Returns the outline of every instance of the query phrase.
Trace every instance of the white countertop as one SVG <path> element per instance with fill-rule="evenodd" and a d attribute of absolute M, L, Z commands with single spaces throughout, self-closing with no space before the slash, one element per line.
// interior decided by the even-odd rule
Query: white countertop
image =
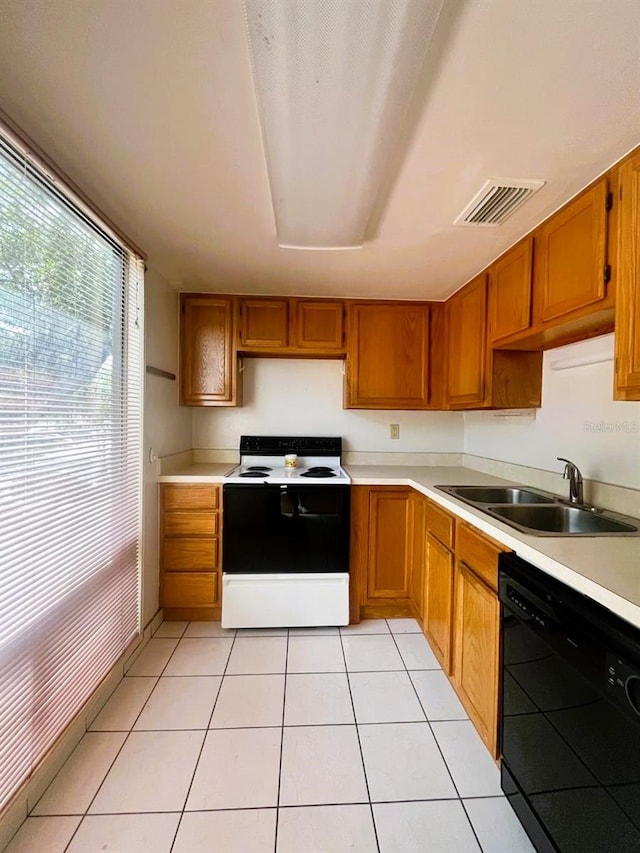
<path fill-rule="evenodd" d="M 545 572 L 595 600 L 636 626 L 640 628 L 640 537 L 547 537 L 524 534 L 449 495 L 434 489 L 435 485 L 502 485 L 514 483 L 460 466 L 435 467 L 347 465 L 346 469 L 350 475 L 353 485 L 410 486 L 462 519 L 467 521 Z M 173 474 L 159 477 L 159 482 L 170 483 L 203 482 L 222 483 L 226 473 L 234 467 L 233 463 L 202 463 L 191 465 Z"/>
<path fill-rule="evenodd" d="M 226 474 L 238 466 L 238 462 L 225 462 L 221 463 L 195 463 L 184 467 L 175 472 L 159 476 L 158 481 L 162 483 L 223 483 L 225 479 Z"/>

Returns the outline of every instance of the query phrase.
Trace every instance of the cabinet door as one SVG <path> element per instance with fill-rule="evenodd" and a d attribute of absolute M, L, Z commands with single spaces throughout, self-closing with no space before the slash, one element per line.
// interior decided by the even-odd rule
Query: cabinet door
<path fill-rule="evenodd" d="M 426 535 L 426 563 L 424 593 L 424 623 L 425 633 L 431 642 L 432 647 L 446 674 L 451 673 L 451 648 L 454 580 L 454 567 L 453 554 L 431 535 Z"/>
<path fill-rule="evenodd" d="M 207 295 L 183 294 L 181 298 L 180 361 L 180 404 L 185 405 L 211 406 L 216 405 L 236 406 L 241 402 L 237 377 L 237 360 L 234 352 L 233 337 L 233 298 Z"/>
<path fill-rule="evenodd" d="M 489 338 L 492 343 L 529 329 L 531 322 L 532 260 L 533 239 L 530 237 L 520 242 L 495 263 L 489 270 Z"/>
<path fill-rule="evenodd" d="M 545 222 L 535 234 L 536 273 L 534 287 L 534 323 L 546 323 L 603 300 L 606 296 L 606 276 L 607 180 L 603 179 L 590 189 Z"/>
<path fill-rule="evenodd" d="M 497 747 L 499 671 L 499 604 L 497 595 L 471 572 L 465 564 L 459 561 L 456 568 L 455 593 L 454 658 L 453 679 L 461 699 L 477 729 L 491 753 L 495 756 Z"/>
<path fill-rule="evenodd" d="M 336 302 L 308 300 L 296 300 L 294 305 L 293 344 L 295 348 L 318 353 L 338 353 L 344 351 L 344 303 Z"/>
<path fill-rule="evenodd" d="M 239 330 L 240 348 L 244 350 L 260 349 L 273 350 L 288 348 L 289 343 L 289 304 L 287 300 L 263 299 L 241 299 L 240 304 L 240 317 Z"/>
<path fill-rule="evenodd" d="M 619 187 L 620 203 L 618 225 L 617 280 L 615 330 L 616 358 L 616 399 L 640 400 L 640 153 L 621 165 L 619 176 Z"/>
<path fill-rule="evenodd" d="M 448 356 L 447 399 L 450 406 L 457 408 L 482 405 L 485 399 L 486 367 L 486 322 L 487 298 L 486 275 L 483 273 L 467 285 L 447 302 L 447 350 Z"/>
<path fill-rule="evenodd" d="M 412 490 L 411 495 L 411 555 L 409 591 L 411 602 L 419 619 L 423 620 L 424 590 L 425 542 L 425 510 L 426 500 L 422 494 Z"/>
<path fill-rule="evenodd" d="M 417 303 L 355 303 L 349 306 L 349 332 L 347 356 L 345 407 L 371 409 L 428 409 L 429 305 Z"/>
<path fill-rule="evenodd" d="M 369 494 L 369 551 L 367 589 L 367 597 L 372 599 L 389 598 L 408 598 L 409 594 L 410 525 L 410 490 L 381 488 L 371 490 Z"/>

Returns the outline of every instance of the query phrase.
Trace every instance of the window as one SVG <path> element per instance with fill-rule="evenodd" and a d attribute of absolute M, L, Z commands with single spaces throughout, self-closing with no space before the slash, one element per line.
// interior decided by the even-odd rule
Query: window
<path fill-rule="evenodd" d="M 140 631 L 141 332 L 142 262 L 68 196 L 13 143 L 0 134 L 0 809 L 9 800 Z"/>

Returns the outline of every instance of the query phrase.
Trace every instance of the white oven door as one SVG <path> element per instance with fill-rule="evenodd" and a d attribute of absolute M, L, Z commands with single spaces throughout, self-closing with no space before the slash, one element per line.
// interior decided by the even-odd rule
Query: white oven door
<path fill-rule="evenodd" d="M 269 574 L 223 574 L 222 585 L 222 628 L 234 628 L 305 627 L 340 626 L 349 624 L 349 575 L 345 573 L 273 573 Z"/>

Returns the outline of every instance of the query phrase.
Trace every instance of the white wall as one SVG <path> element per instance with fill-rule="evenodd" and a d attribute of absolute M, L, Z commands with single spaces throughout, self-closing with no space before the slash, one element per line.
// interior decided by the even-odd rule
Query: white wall
<path fill-rule="evenodd" d="M 237 450 L 241 434 L 337 435 L 343 437 L 346 450 L 389 452 L 448 452 L 461 453 L 463 448 L 463 417 L 458 413 L 342 410 L 343 361 L 333 360 L 247 358 L 244 362 L 244 406 L 237 409 L 215 409 L 193 408 L 193 447 L 200 449 L 208 448 Z M 392 422 L 400 424 L 400 440 L 390 440 L 389 426 Z"/>
<path fill-rule="evenodd" d="M 159 555 L 158 496 L 156 465 L 148 460 L 151 447 L 159 457 L 189 449 L 192 445 L 190 409 L 178 407 L 177 382 L 145 373 L 143 460 L 144 471 L 143 522 L 144 526 L 143 543 L 142 615 L 144 625 L 150 620 L 158 609 L 158 559 Z M 145 276 L 145 363 L 177 374 L 179 345 L 179 296 L 160 275 L 149 269 Z"/>
<path fill-rule="evenodd" d="M 536 420 L 502 419 L 488 413 L 473 412 L 465 414 L 464 449 L 466 453 L 547 470 L 562 471 L 562 463 L 556 461 L 557 456 L 567 457 L 577 464 L 585 477 L 616 485 L 640 489 L 640 402 L 612 402 L 613 374 L 613 334 L 564 347 L 548 351 L 544 355 L 542 408 L 537 412 Z M 554 371 L 551 366 L 556 362 L 603 355 L 612 359 L 603 363 Z"/>

